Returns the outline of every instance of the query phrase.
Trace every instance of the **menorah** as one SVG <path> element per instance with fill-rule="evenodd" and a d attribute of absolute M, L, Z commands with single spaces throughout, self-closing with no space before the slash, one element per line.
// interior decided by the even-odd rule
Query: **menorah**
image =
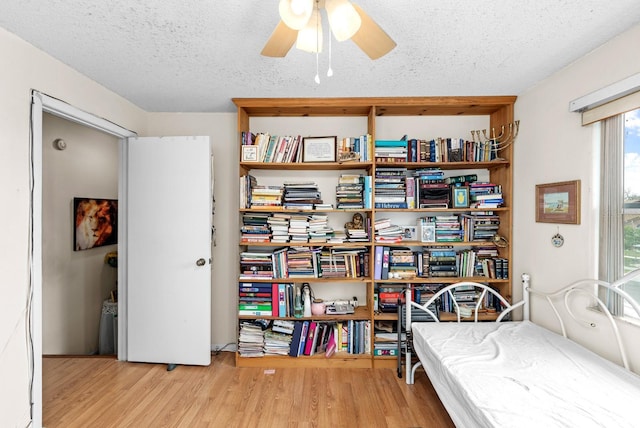
<path fill-rule="evenodd" d="M 471 133 L 473 141 L 478 144 L 481 144 L 485 147 L 490 147 L 492 151 L 497 152 L 505 149 L 515 142 L 519 131 L 519 119 L 506 125 L 501 126 L 500 134 L 496 136 L 496 132 L 495 128 L 492 128 L 489 136 L 486 129 L 480 130 L 472 130 Z"/>

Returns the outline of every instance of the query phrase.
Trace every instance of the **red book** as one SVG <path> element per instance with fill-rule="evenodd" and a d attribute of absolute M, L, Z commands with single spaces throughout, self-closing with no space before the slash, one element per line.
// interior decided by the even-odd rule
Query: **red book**
<path fill-rule="evenodd" d="M 305 344 L 304 355 L 312 355 L 313 351 L 312 353 L 313 348 L 317 342 L 315 338 L 316 334 L 317 324 L 315 321 L 311 321 L 309 325 L 309 327 L 307 337 Z"/>
<path fill-rule="evenodd" d="M 279 302 L 278 283 L 273 283 L 272 286 L 272 292 L 270 297 L 272 298 L 272 309 L 274 317 L 279 315 Z"/>

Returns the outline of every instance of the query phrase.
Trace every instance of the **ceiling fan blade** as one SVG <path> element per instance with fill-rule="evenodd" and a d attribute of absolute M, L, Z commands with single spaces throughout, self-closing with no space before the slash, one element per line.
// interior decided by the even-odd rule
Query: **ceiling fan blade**
<path fill-rule="evenodd" d="M 357 4 L 353 3 L 352 4 L 360 16 L 362 21 L 360 29 L 356 33 L 351 39 L 373 60 L 377 59 L 385 55 L 397 46 L 396 44 L 379 25 L 372 20 Z"/>
<path fill-rule="evenodd" d="M 277 57 L 284 57 L 295 43 L 298 31 L 290 28 L 281 20 L 274 30 L 261 52 L 262 56 Z"/>

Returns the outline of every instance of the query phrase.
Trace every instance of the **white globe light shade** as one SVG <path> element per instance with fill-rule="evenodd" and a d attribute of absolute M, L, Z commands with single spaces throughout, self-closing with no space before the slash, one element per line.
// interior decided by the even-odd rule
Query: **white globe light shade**
<path fill-rule="evenodd" d="M 325 5 L 331 30 L 337 41 L 342 41 L 350 39 L 359 29 L 361 25 L 361 18 L 351 3 L 346 0 L 326 0 Z"/>
<path fill-rule="evenodd" d="M 322 52 L 322 42 L 323 36 L 321 18 L 318 10 L 316 8 L 313 12 L 306 26 L 298 31 L 296 44 L 296 48 L 310 53 Z"/>
<path fill-rule="evenodd" d="M 279 5 L 279 13 L 282 20 L 289 28 L 296 30 L 300 30 L 307 24 L 314 9 L 314 0 L 280 0 Z"/>

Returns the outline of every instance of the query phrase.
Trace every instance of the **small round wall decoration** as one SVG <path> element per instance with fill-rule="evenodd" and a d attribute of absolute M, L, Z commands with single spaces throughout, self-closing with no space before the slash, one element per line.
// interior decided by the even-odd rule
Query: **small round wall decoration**
<path fill-rule="evenodd" d="M 557 248 L 561 247 L 564 243 L 564 238 L 561 234 L 557 233 L 556 234 L 552 236 L 551 241 L 553 246 Z"/>

